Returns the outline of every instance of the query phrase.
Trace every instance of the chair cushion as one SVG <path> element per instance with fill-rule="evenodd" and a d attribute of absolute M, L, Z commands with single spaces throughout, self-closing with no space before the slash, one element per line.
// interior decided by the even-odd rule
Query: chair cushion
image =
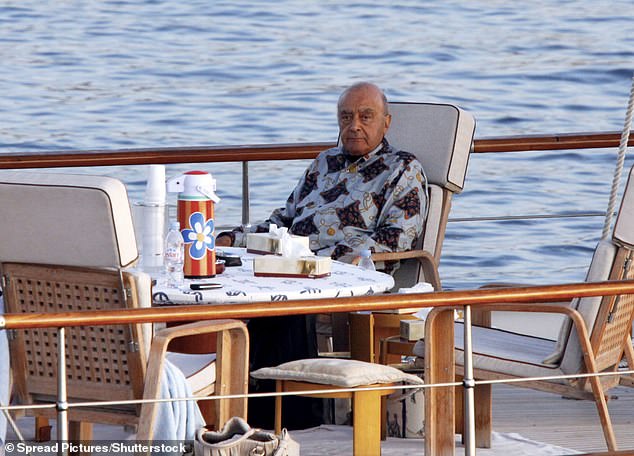
<path fill-rule="evenodd" d="M 590 265 L 586 279 L 586 282 L 608 281 L 617 251 L 617 247 L 611 241 L 601 240 L 597 246 Z M 567 324 L 570 329 L 568 330 L 569 336 L 564 347 L 564 353 L 561 362 L 562 371 L 568 374 L 578 373 L 582 366 L 583 360 L 583 355 L 576 330 L 572 329 L 572 323 L 570 319 L 566 318 L 563 325 Z M 577 309 L 581 315 L 589 332 L 593 329 L 600 307 L 603 298 L 600 295 L 595 297 L 590 297 L 580 298 L 577 303 Z"/>
<path fill-rule="evenodd" d="M 216 379 L 216 353 L 204 354 L 187 354 L 172 352 L 167 352 L 166 359 L 176 366 L 185 376 L 194 394 L 201 390 L 206 388 L 215 383 Z"/>
<path fill-rule="evenodd" d="M 422 244 L 420 248 L 435 255 L 435 253 L 437 246 L 438 236 L 442 214 L 443 204 L 443 189 L 436 185 L 430 184 L 429 187 L 429 196 L 427 217 L 425 223 L 425 230 L 423 234 Z"/>
<path fill-rule="evenodd" d="M 498 329 L 473 326 L 472 332 L 474 368 L 524 377 L 531 376 L 543 376 L 556 375 L 560 373 L 559 369 L 542 363 L 542 359 L 553 350 L 556 341 L 526 335 Z M 464 365 L 463 323 L 455 322 L 455 356 L 457 365 Z M 424 359 L 425 351 L 425 340 L 420 340 L 414 345 L 413 354 Z"/>
<path fill-rule="evenodd" d="M 613 238 L 619 245 L 626 246 L 631 248 L 634 247 L 634 168 L 632 168 L 629 175 L 622 198 L 620 207 L 613 231 Z"/>
<path fill-rule="evenodd" d="M 0 218 L 2 237 L 0 244 L 0 261 L 90 267 L 125 267 L 136 261 L 138 255 L 129 203 L 125 186 L 119 180 L 101 176 L 53 173 L 10 172 L 0 174 Z"/>
<path fill-rule="evenodd" d="M 430 103 L 414 103 L 390 102 L 389 107 L 393 119 L 385 138 L 395 147 L 415 154 L 421 163 L 430 182 L 457 193 L 462 190 L 471 146 L 475 129 L 475 120 L 473 116 L 454 105 Z"/>
<path fill-rule="evenodd" d="M 287 362 L 276 367 L 262 368 L 251 373 L 252 377 L 261 379 L 289 380 L 345 387 L 353 387 L 381 383 L 407 382 L 413 384 L 422 384 L 424 380 L 414 375 L 405 373 L 393 367 L 354 360 L 339 359 L 313 358 Z"/>

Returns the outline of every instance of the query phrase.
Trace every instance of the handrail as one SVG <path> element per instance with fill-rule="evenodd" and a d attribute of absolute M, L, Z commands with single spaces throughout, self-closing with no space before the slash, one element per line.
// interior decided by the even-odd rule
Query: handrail
<path fill-rule="evenodd" d="M 0 153 L 0 169 L 15 169 L 128 165 L 221 162 L 313 159 L 319 152 L 336 144 L 329 142 L 310 143 L 247 145 L 148 148 L 107 150 L 78 150 Z M 474 140 L 474 153 L 487 153 L 601 148 L 618 147 L 620 140 L 620 132 L 595 132 L 593 133 L 579 133 L 478 138 Z M 629 137 L 628 145 L 634 145 L 634 132 Z"/>
<path fill-rule="evenodd" d="M 600 296 L 609 296 L 621 294 L 634 294 L 634 279 L 621 281 L 587 282 L 580 283 L 475 289 L 409 294 L 384 294 L 373 296 L 364 296 L 301 300 L 280 302 L 243 304 L 170 306 L 166 307 L 94 311 L 8 314 L 0 315 L 0 329 L 15 329 L 139 323 L 156 322 L 174 322 L 198 320 L 231 319 L 244 319 L 268 316 L 293 315 L 318 313 L 349 312 L 368 310 L 384 310 L 417 307 L 445 307 L 502 303 L 528 303 L 564 301 L 577 297 Z"/>
<path fill-rule="evenodd" d="M 0 315 L 0 330 L 52 327 L 58 328 L 60 367 L 58 374 L 58 397 L 57 401 L 58 441 L 68 440 L 67 417 L 68 405 L 66 394 L 64 350 L 64 331 L 66 327 L 155 322 L 205 320 L 228 318 L 252 318 L 256 317 L 323 312 L 335 312 L 395 309 L 411 307 L 448 307 L 465 306 L 465 330 L 471 326 L 468 317 L 471 306 L 511 303 L 558 302 L 576 297 L 620 295 L 634 293 L 634 280 L 591 282 L 580 283 L 452 291 L 412 294 L 384 294 L 376 296 L 366 296 L 318 299 L 282 302 L 229 305 L 207 305 L 154 308 L 73 312 L 8 314 Z M 475 454 L 474 404 L 472 388 L 477 384 L 466 370 L 464 375 L 466 426 L 465 454 Z M 452 447 L 444 445 L 444 434 L 431 440 L 431 424 L 426 424 L 426 431 L 429 438 L 425 440 L 425 452 L 436 453 L 433 449 L 442 447 L 441 454 L 453 454 Z M 472 357 L 465 344 L 465 357 Z M 434 379 L 427 386 L 440 386 Z M 468 339 L 469 334 L 466 330 L 464 336 Z"/>

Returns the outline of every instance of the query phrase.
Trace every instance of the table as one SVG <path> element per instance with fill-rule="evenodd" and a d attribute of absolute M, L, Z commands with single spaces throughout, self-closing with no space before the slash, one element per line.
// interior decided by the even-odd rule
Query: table
<path fill-rule="evenodd" d="M 184 286 L 177 289 L 168 287 L 160 281 L 152 288 L 153 305 L 206 304 L 237 304 L 323 298 L 332 298 L 369 295 L 386 292 L 395 286 L 392 276 L 380 272 L 364 270 L 356 266 L 332 260 L 331 276 L 320 278 L 257 277 L 253 274 L 253 259 L 256 255 L 242 249 L 222 247 L 222 251 L 227 254 L 238 254 L 243 262 L 241 266 L 226 267 L 223 273 L 209 279 L 186 280 Z M 309 316 L 287 316 L 285 322 L 280 322 L 279 318 L 250 322 L 249 330 L 251 341 L 258 348 L 250 353 L 251 369 L 275 365 L 298 356 L 303 357 L 315 356 L 306 340 L 312 337 L 317 338 L 317 334 L 311 335 L 308 324 L 303 331 L 301 321 Z M 202 347 L 210 347 L 214 342 L 197 337 L 193 339 L 180 338 L 177 345 L 170 345 L 170 350 L 194 353 Z M 287 402 L 285 406 L 287 416 L 296 423 L 305 418 L 309 421 L 314 414 L 306 411 L 305 398 L 300 398 L 301 403 L 293 405 Z M 263 428 L 265 416 L 270 414 L 268 405 L 261 398 L 259 403 L 249 402 L 250 416 L 256 426 Z M 193 290 L 189 288 L 191 283 L 219 283 L 223 288 L 208 290 Z M 280 341 L 295 341 L 291 346 Z M 284 328 L 292 328 L 287 333 Z M 261 412 L 259 418 L 256 411 Z M 291 324 L 286 321 L 293 319 Z"/>
<path fill-rule="evenodd" d="M 364 270 L 356 266 L 333 260 L 331 276 L 322 278 L 255 277 L 253 273 L 253 259 L 255 254 L 247 253 L 245 249 L 233 248 L 223 248 L 223 251 L 240 255 L 242 260 L 242 266 L 226 267 L 223 273 L 213 278 L 205 279 L 185 280 L 185 285 L 179 289 L 169 288 L 160 281 L 153 289 L 153 305 L 197 304 L 234 304 L 257 302 L 266 302 L 322 298 L 333 298 L 376 294 L 390 290 L 395 285 L 392 276 L 381 272 Z M 221 289 L 196 291 L 188 289 L 191 283 L 207 283 L 207 282 L 223 284 Z"/>

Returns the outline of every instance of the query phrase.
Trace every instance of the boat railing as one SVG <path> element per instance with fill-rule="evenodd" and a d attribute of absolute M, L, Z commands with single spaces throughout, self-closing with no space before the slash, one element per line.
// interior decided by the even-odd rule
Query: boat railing
<path fill-rule="evenodd" d="M 0 169 L 54 168 L 66 167 L 121 166 L 153 164 L 163 164 L 241 162 L 242 166 L 242 195 L 241 224 L 250 223 L 250 200 L 249 163 L 256 161 L 271 161 L 313 159 L 322 150 L 335 146 L 335 143 L 323 142 L 306 143 L 224 146 L 172 147 L 104 150 L 74 150 L 0 153 Z M 487 153 L 499 153 L 617 148 L 620 144 L 621 132 L 591 132 L 589 133 L 575 133 L 478 138 L 474 139 L 472 150 L 474 154 Z M 629 136 L 628 145 L 634 145 L 634 133 Z"/>
<path fill-rule="evenodd" d="M 389 294 L 279 302 L 271 302 L 264 307 L 257 303 L 234 305 L 190 305 L 118 310 L 86 311 L 79 312 L 7 314 L 0 316 L 0 330 L 21 330 L 29 328 L 57 328 L 58 346 L 58 396 L 55 404 L 34 406 L 24 405 L 2 406 L 1 410 L 10 411 L 21 409 L 49 407 L 57 409 L 58 430 L 57 437 L 59 441 L 68 440 L 68 408 L 94 405 L 94 402 L 69 403 L 66 390 L 65 365 L 65 328 L 70 327 L 141 323 L 182 322 L 196 320 L 241 319 L 296 314 L 390 310 L 408 308 L 462 308 L 464 312 L 465 350 L 465 373 L 463 382 L 427 383 L 422 388 L 433 388 L 463 386 L 465 402 L 465 454 L 475 454 L 475 444 L 473 387 L 478 384 L 506 382 L 510 380 L 475 381 L 471 368 L 473 361 L 471 347 L 471 310 L 481 306 L 499 303 L 527 303 L 560 302 L 580 297 L 634 294 L 634 280 L 611 281 L 501 288 L 491 288 L 412 294 Z M 104 402 L 104 404 L 141 403 L 145 400 Z M 572 378 L 592 375 L 587 374 L 554 376 L 549 378 Z M 244 396 L 233 395 L 210 397 L 214 400 Z M 634 374 L 634 370 L 620 371 L 614 375 Z M 512 382 L 531 381 L 537 378 L 521 378 Z M 200 400 L 200 398 L 175 398 L 171 400 Z M 434 436 L 431 432 L 427 434 L 426 444 Z M 314 392 L 324 392 L 333 391 L 326 388 Z"/>
<path fill-rule="evenodd" d="M 634 283 L 629 281 L 590 284 L 586 283 L 518 288 L 449 291 L 418 295 L 386 295 L 324 300 L 278 302 L 267 305 L 266 310 L 257 305 L 186 306 L 119 311 L 87 312 L 72 314 L 7 314 L 0 318 L 0 328 L 11 329 L 46 327 L 58 327 L 60 340 L 64 338 L 64 328 L 70 326 L 122 324 L 133 322 L 171 322 L 228 318 L 244 319 L 264 316 L 405 308 L 454 306 L 463 307 L 465 316 L 470 315 L 470 308 L 483 304 L 501 302 L 547 302 L 585 296 L 613 295 L 634 292 Z M 334 146 L 334 142 L 227 146 L 176 147 L 103 150 L 77 150 L 0 153 L 0 169 L 19 169 L 197 163 L 238 162 L 242 163 L 242 223 L 249 223 L 250 206 L 249 189 L 249 162 L 313 159 L 321 150 Z M 596 149 L 615 148 L 620 144 L 621 132 L 595 132 L 559 134 L 475 138 L 472 153 L 497 153 Z M 59 423 L 66 423 L 66 407 L 78 407 L 82 404 L 68 404 L 64 401 L 50 407 L 59 407 Z M 467 425 L 465 442 L 468 448 L 474 442 Z M 455 383 L 425 385 L 426 388 L 459 385 Z M 628 145 L 634 145 L 634 134 L 629 134 Z M 466 407 L 468 417 L 473 418 L 472 407 Z M 67 428 L 59 425 L 58 432 L 67 432 Z M 464 324 L 465 331 L 470 331 L 470 324 Z M 60 380 L 64 378 L 63 371 L 59 373 Z M 65 362 L 58 365 L 63 369 Z"/>

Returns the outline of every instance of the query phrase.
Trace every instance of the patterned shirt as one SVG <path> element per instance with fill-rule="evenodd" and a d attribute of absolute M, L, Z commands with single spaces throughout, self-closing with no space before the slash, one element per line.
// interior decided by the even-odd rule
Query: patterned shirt
<path fill-rule="evenodd" d="M 268 223 L 287 227 L 290 233 L 310 237 L 310 247 L 317 255 L 326 256 L 348 262 L 358 256 L 360 251 L 368 249 L 374 252 L 393 252 L 413 249 L 422 231 L 427 204 L 425 175 L 421 165 L 412 153 L 396 150 L 384 140 L 378 148 L 362 157 L 351 156 L 338 147 L 323 151 L 310 165 L 289 197 L 285 206 L 274 211 L 267 222 L 256 227 L 257 232 L 268 231 Z M 233 245 L 244 245 L 245 237 L 242 232 L 233 231 Z"/>

